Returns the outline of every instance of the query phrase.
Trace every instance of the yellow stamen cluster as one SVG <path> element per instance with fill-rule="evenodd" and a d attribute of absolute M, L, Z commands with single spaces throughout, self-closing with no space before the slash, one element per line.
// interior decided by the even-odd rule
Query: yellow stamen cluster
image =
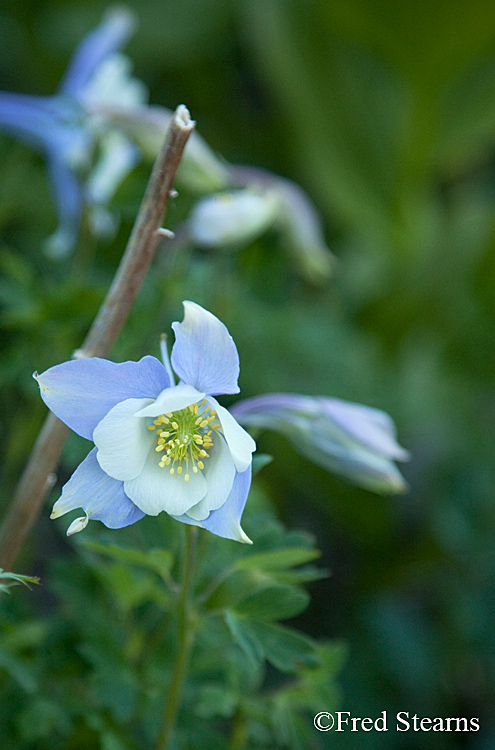
<path fill-rule="evenodd" d="M 216 422 L 217 414 L 214 409 L 208 414 L 210 406 L 205 399 L 181 410 L 170 413 L 159 415 L 147 429 L 157 431 L 157 444 L 155 452 L 165 452 L 159 463 L 160 468 L 168 467 L 172 476 L 175 472 L 179 475 L 183 474 L 186 482 L 190 481 L 189 466 L 190 462 L 193 474 L 204 468 L 203 458 L 210 458 L 208 452 L 213 446 L 213 431 L 220 428 L 220 423 Z"/>

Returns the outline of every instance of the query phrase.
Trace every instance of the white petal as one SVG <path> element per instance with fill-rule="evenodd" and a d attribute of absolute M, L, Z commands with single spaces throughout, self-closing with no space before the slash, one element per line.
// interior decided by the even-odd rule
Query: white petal
<path fill-rule="evenodd" d="M 227 409 L 221 407 L 213 397 L 209 397 L 208 401 L 217 412 L 219 420 L 222 426 L 222 430 L 230 450 L 233 461 L 238 472 L 242 473 L 250 466 L 252 459 L 252 454 L 256 449 L 256 444 L 252 437 L 241 427 Z"/>
<path fill-rule="evenodd" d="M 187 515 L 192 519 L 200 521 L 206 519 L 211 511 L 220 508 L 227 499 L 231 491 L 236 471 L 229 449 L 224 438 L 220 433 L 214 436 L 214 446 L 209 452 L 209 458 L 204 459 L 205 468 L 203 472 L 207 482 L 207 493 L 201 501 L 187 511 Z"/>
<path fill-rule="evenodd" d="M 160 456 L 153 447 L 149 454 L 142 472 L 139 476 L 124 483 L 124 489 L 126 494 L 138 508 L 148 515 L 156 515 L 162 511 L 179 516 L 183 514 L 204 497 L 207 491 L 207 481 L 200 471 L 196 474 L 189 472 L 190 478 L 186 483 L 185 476 L 186 471 L 184 462 L 182 475 L 177 473 L 177 466 L 173 475 L 170 474 L 170 467 L 166 466 L 162 468 L 159 466 Z"/>
<path fill-rule="evenodd" d="M 89 518 L 86 514 L 86 516 L 75 519 L 70 525 L 66 533 L 68 537 L 85 529 L 89 522 Z"/>
<path fill-rule="evenodd" d="M 199 401 L 203 400 L 205 394 L 198 391 L 192 386 L 181 383 L 176 386 L 163 390 L 159 395 L 154 402 L 137 412 L 135 416 L 144 417 L 142 416 L 153 417 L 183 409 Z"/>
<path fill-rule="evenodd" d="M 113 407 L 97 426 L 94 432 L 93 438 L 98 450 L 97 459 L 102 469 L 110 476 L 119 480 L 133 479 L 141 473 L 151 445 L 156 439 L 156 434 L 147 430 L 148 420 L 136 416 L 136 412 L 153 403 L 152 399 L 145 398 L 141 399 L 127 399 Z"/>

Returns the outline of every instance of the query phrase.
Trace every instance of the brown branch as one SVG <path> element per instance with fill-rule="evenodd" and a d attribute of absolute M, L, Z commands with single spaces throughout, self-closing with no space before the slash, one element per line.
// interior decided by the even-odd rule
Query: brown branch
<path fill-rule="evenodd" d="M 137 217 L 120 264 L 108 293 L 98 312 L 81 348 L 73 354 L 78 358 L 93 356 L 106 357 L 126 320 L 132 305 L 153 258 L 159 239 L 164 233 L 161 227 L 183 150 L 195 124 L 184 105 L 180 105 L 175 112 L 160 153 L 157 158 Z M 0 531 L 0 568 L 11 570 L 16 557 L 39 514 L 47 491 L 53 483 L 53 477 L 68 431 L 66 425 L 50 413 L 46 419 L 18 485 L 12 502 Z"/>

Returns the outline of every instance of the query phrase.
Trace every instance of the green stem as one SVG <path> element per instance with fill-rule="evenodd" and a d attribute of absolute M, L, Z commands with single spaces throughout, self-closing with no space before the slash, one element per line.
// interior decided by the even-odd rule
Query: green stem
<path fill-rule="evenodd" d="M 243 750 L 245 749 L 248 737 L 246 717 L 243 712 L 237 710 L 234 719 L 228 750 Z"/>
<path fill-rule="evenodd" d="M 190 525 L 186 525 L 186 544 L 181 593 L 179 601 L 178 616 L 178 639 L 176 660 L 167 697 L 162 727 L 156 750 L 167 750 L 174 730 L 184 684 L 194 639 L 194 609 L 192 599 L 192 594 L 194 579 L 194 567 L 198 527 Z"/>

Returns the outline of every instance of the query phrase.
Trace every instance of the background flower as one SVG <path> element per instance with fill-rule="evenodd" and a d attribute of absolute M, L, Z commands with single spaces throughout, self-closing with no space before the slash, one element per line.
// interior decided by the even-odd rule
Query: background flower
<path fill-rule="evenodd" d="M 146 94 L 145 85 L 130 77 L 130 62 L 117 52 L 125 43 L 135 27 L 134 13 L 122 8 L 115 8 L 107 13 L 102 23 L 83 40 L 77 49 L 56 94 L 51 97 L 31 96 L 0 91 L 0 128 L 22 139 L 45 152 L 59 211 L 59 228 L 47 242 L 48 251 L 54 255 L 64 254 L 73 248 L 78 235 L 83 205 L 91 206 L 90 220 L 96 233 L 104 234 L 112 230 L 113 220 L 105 208 L 116 188 L 136 163 L 139 151 L 124 135 L 108 127 L 103 109 L 116 103 L 121 107 L 134 107 L 145 102 Z"/>
<path fill-rule="evenodd" d="M 238 402 L 232 408 L 232 412 L 241 424 L 279 431 L 290 439 L 296 449 L 312 461 L 331 471 L 344 476 L 357 484 L 378 492 L 399 493 L 407 490 L 407 484 L 394 464 L 395 460 L 406 460 L 409 454 L 397 443 L 395 426 L 389 415 L 380 410 L 334 398 L 314 397 L 280 393 L 263 395 Z"/>
<path fill-rule="evenodd" d="M 172 114 L 168 108 L 147 105 L 148 93 L 144 84 L 132 75 L 132 62 L 120 51 L 135 29 L 137 17 L 130 10 L 117 6 L 108 10 L 102 22 L 82 40 L 75 52 L 56 94 L 50 97 L 34 96 L 0 91 L 0 128 L 45 152 L 59 212 L 59 227 L 46 243 L 48 253 L 57 257 L 71 251 L 76 243 L 84 208 L 87 214 L 90 232 L 97 237 L 111 237 L 115 232 L 119 218 L 108 208 L 114 193 L 142 157 L 154 160 L 160 149 Z M 317 213 L 302 188 L 265 170 L 231 167 L 217 156 L 197 133 L 193 132 L 186 147 L 178 178 L 194 195 L 222 191 L 220 195 L 199 202 L 186 225 L 188 238 L 202 246 L 215 247 L 248 244 L 274 223 L 283 236 L 302 273 L 317 283 L 331 275 L 332 257 L 325 243 Z M 213 208 L 220 205 L 224 208 L 216 231 L 212 232 L 210 219 Z M 245 193 L 238 190 L 228 207 L 222 199 L 226 190 L 246 187 Z M 238 223 L 242 217 L 243 229 L 232 230 L 232 223 Z"/>

